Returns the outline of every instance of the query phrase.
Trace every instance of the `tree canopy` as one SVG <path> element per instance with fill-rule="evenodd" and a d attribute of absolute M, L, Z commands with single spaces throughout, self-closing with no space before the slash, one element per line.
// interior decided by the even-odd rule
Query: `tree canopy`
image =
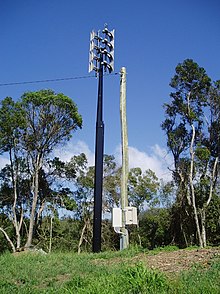
<path fill-rule="evenodd" d="M 219 126 L 218 106 L 220 98 L 218 88 L 220 82 L 212 83 L 204 68 L 200 67 L 197 63 L 190 59 L 186 59 L 182 63 L 177 65 L 175 74 L 171 81 L 170 85 L 174 91 L 170 94 L 171 102 L 164 105 L 166 118 L 162 124 L 162 128 L 165 132 L 167 136 L 167 146 L 173 155 L 175 167 L 173 171 L 173 177 L 177 187 L 177 195 L 183 206 L 185 213 L 193 217 L 195 222 L 196 234 L 192 231 L 192 234 L 196 235 L 200 246 L 203 247 L 207 245 L 206 236 L 206 212 L 215 192 L 218 177 L 219 149 L 219 130 L 217 126 Z"/>
<path fill-rule="evenodd" d="M 71 138 L 73 132 L 82 126 L 82 118 L 78 111 L 76 104 L 68 97 L 61 93 L 57 94 L 51 90 L 42 90 L 35 92 L 28 92 L 23 94 L 20 101 L 14 102 L 12 98 L 8 97 L 1 102 L 0 117 L 0 151 L 9 153 L 10 163 L 8 169 L 11 180 L 11 188 L 13 191 L 12 200 L 13 204 L 12 207 L 13 223 L 16 231 L 17 239 L 17 248 L 21 247 L 20 232 L 23 224 L 24 212 L 24 207 L 30 218 L 26 247 L 31 246 L 36 219 L 37 209 L 41 210 L 42 199 L 46 186 L 43 187 L 43 166 L 45 165 L 47 158 L 54 148 L 61 144 L 63 144 Z M 25 196 L 21 196 L 21 173 L 25 177 L 25 181 L 29 183 L 26 187 L 30 189 L 25 191 Z M 25 205 L 18 199 L 26 197 Z M 29 213 L 27 210 L 27 200 L 29 203 Z M 4 177 L 4 187 L 6 182 Z"/>

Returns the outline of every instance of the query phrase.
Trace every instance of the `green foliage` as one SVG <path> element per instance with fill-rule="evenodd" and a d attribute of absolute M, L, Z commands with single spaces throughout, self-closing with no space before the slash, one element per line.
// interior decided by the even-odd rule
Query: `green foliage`
<path fill-rule="evenodd" d="M 159 247 L 158 247 L 154 249 L 153 250 L 152 252 L 156 254 L 160 253 L 161 252 L 170 252 L 179 250 L 179 247 L 175 245 L 167 245 L 169 246 Z M 196 248 L 198 248 L 197 246 Z"/>
<path fill-rule="evenodd" d="M 138 208 L 140 212 L 143 207 L 144 203 L 150 203 L 154 196 L 156 196 L 157 192 L 159 188 L 159 184 L 158 179 L 153 171 L 149 170 L 148 170 L 144 172 L 139 168 L 132 168 L 129 173 L 128 182 L 128 189 L 129 203 Z"/>
<path fill-rule="evenodd" d="M 113 207 L 119 205 L 120 199 L 121 179 L 121 168 L 117 166 L 114 156 L 105 154 L 104 156 L 103 169 L 103 208 L 104 208 L 106 212 L 111 212 Z"/>
<path fill-rule="evenodd" d="M 219 245 L 220 243 L 220 199 L 218 195 L 214 194 L 214 195 L 210 204 L 208 208 L 207 215 L 207 224 L 206 228 L 207 230 L 208 244 L 213 246 L 214 245 Z"/>
<path fill-rule="evenodd" d="M 8 97 L 1 102 L 0 115 L 0 152 L 9 152 L 10 164 L 2 170 L 1 179 L 0 200 L 4 208 L 7 207 L 9 215 L 13 217 L 12 222 L 16 230 L 17 244 L 17 248 L 21 245 L 19 240 L 23 224 L 22 220 L 24 214 L 29 215 L 29 219 L 28 238 L 26 245 L 30 247 L 33 236 L 36 232 L 39 225 L 41 214 L 46 202 L 53 202 L 51 207 L 55 205 L 54 196 L 57 198 L 59 193 L 55 193 L 51 187 L 53 182 L 49 182 L 45 171 L 48 164 L 48 156 L 57 145 L 62 144 L 69 140 L 75 130 L 82 127 L 82 118 L 78 111 L 76 104 L 68 97 L 60 93 L 56 94 L 53 90 L 40 90 L 42 91 L 24 93 L 20 101 L 14 102 L 12 98 Z M 70 199 L 67 193 L 63 197 L 63 202 L 71 210 L 75 209 L 75 202 Z M 61 169 L 62 165 L 59 160 L 55 160 L 49 164 L 57 169 Z"/>
<path fill-rule="evenodd" d="M 166 132 L 167 138 L 167 145 L 173 156 L 174 162 L 173 178 L 176 185 L 176 203 L 173 211 L 175 211 L 176 231 L 179 231 L 185 241 L 186 245 L 196 241 L 194 237 L 197 235 L 200 246 L 206 246 L 206 241 L 202 232 L 206 230 L 207 225 L 206 222 L 207 206 L 208 206 L 217 186 L 216 185 L 219 173 L 215 169 L 215 163 L 218 159 L 220 147 L 219 132 L 220 121 L 219 102 L 220 95 L 219 88 L 219 82 L 213 84 L 204 69 L 191 59 L 186 59 L 176 67 L 174 76 L 171 80 L 170 85 L 173 91 L 170 95 L 171 99 L 170 103 L 164 105 L 165 111 L 165 119 L 162 125 L 162 129 Z M 180 220 L 177 224 L 177 216 Z M 189 228 L 191 223 L 192 230 Z M 195 225 L 197 231 L 195 234 Z"/>
<path fill-rule="evenodd" d="M 14 234 L 14 230 L 13 226 L 8 218 L 6 214 L 1 213 L 0 216 L 0 221 L 1 227 L 5 228 L 6 231 L 10 238 L 13 239 Z M 9 250 L 7 239 L 6 241 L 5 237 L 1 231 L 0 232 L 0 253 L 8 251 L 8 248 Z"/>
<path fill-rule="evenodd" d="M 201 95 L 206 94 L 209 89 L 211 82 L 210 78 L 208 77 L 204 68 L 198 66 L 198 64 L 191 59 L 187 59 L 182 62 L 184 63 L 179 63 L 176 67 L 176 73 L 172 79 L 171 80 L 170 86 L 175 89 L 179 89 L 183 91 L 188 91 L 188 92 L 192 90 L 194 91 L 193 95 Z M 203 99 L 202 102 L 204 102 Z"/>
<path fill-rule="evenodd" d="M 0 116 L 0 151 L 3 152 L 7 152 L 11 150 L 17 146 L 20 142 L 19 143 L 19 138 L 22 134 L 22 130 L 25 126 L 24 112 L 19 103 L 20 102 L 14 102 L 12 98 L 10 97 L 6 97 L 5 99 L 1 101 Z"/>
<path fill-rule="evenodd" d="M 77 128 L 82 126 L 82 119 L 74 102 L 68 97 L 61 93 L 57 94 L 51 90 L 41 90 L 37 92 L 28 92 L 23 95 L 21 104 L 25 114 L 26 124 L 24 142 L 25 146 L 29 152 L 43 152 L 44 156 L 52 151 L 55 146 L 70 139 L 72 131 L 75 131 Z"/>
<path fill-rule="evenodd" d="M 33 181 L 38 176 L 39 190 L 34 194 L 38 197 L 35 210 L 36 222 L 34 229 L 34 244 L 38 244 L 48 251 L 49 244 L 51 220 L 53 221 L 52 236 L 52 250 L 77 250 L 77 244 L 86 223 L 86 228 L 84 232 L 82 249 L 86 251 L 91 249 L 94 182 L 94 166 L 89 166 L 85 154 L 76 155 L 68 162 L 62 162 L 59 158 L 49 159 L 51 152 L 55 147 L 68 141 L 75 130 L 82 127 L 82 119 L 75 104 L 69 97 L 51 90 L 41 90 L 41 91 L 25 93 L 17 103 L 10 97 L 5 98 L 1 103 L 0 114 L 0 152 L 9 152 L 11 161 L 0 173 L 0 198 L 1 224 L 7 231 L 11 239 L 15 242 L 15 232 L 13 227 L 9 222 L 9 218 L 12 214 L 12 207 L 16 189 L 17 195 L 17 200 L 15 212 L 18 222 L 24 211 L 25 218 L 20 231 L 23 244 L 29 224 L 32 199 L 34 190 Z M 194 154 L 193 181 L 197 207 L 201 210 L 208 198 L 214 159 L 219 155 L 220 147 L 220 80 L 212 84 L 204 69 L 200 67 L 191 58 L 177 65 L 175 74 L 170 83 L 173 92 L 170 94 L 171 102 L 165 105 L 165 119 L 162 126 L 167 136 L 167 145 L 174 158 L 175 169 L 173 173 L 173 182 L 164 184 L 159 182 L 154 172 L 150 170 L 144 171 L 137 167 L 130 170 L 128 188 L 129 204 L 136 206 L 140 215 L 140 225 L 138 229 L 129 227 L 131 244 L 138 244 L 148 248 L 152 248 L 164 246 L 170 243 L 182 246 L 190 245 L 196 242 L 195 225 L 193 221 L 193 211 L 187 202 L 186 195 L 191 192 L 189 184 L 190 162 L 190 155 L 189 151 L 192 135 L 191 124 L 195 126 L 195 142 L 193 148 Z M 112 207 L 119 206 L 120 198 L 120 189 L 121 169 L 116 163 L 114 156 L 105 154 L 104 159 L 103 205 L 103 212 L 111 212 Z M 214 187 L 213 199 L 206 211 L 206 229 L 209 244 L 218 244 L 220 235 L 219 226 L 219 192 L 216 187 L 218 182 L 218 171 L 213 179 Z M 119 243 L 119 236 L 114 233 L 109 220 L 103 221 L 102 244 L 104 250 L 118 249 Z M 60 207 L 72 212 L 73 218 L 58 219 L 58 212 Z M 3 241 L 3 236 L 0 232 L 1 243 L 0 250 L 5 250 L 7 242 Z M 154 208 L 159 202 L 163 208 Z M 150 209 L 144 211 L 146 204 Z"/>
<path fill-rule="evenodd" d="M 86 156 L 84 153 L 79 154 L 81 155 L 74 155 L 70 160 L 70 161 L 65 164 L 65 177 L 66 175 L 67 179 L 72 180 L 77 178 L 77 181 L 79 177 L 83 177 L 88 163 Z"/>
<path fill-rule="evenodd" d="M 64 217 L 60 219 L 56 216 L 53 220 L 52 244 L 52 252 L 72 252 L 70 251 L 77 252 L 78 241 L 80 237 L 80 232 L 81 226 L 80 222 L 69 217 Z M 37 234 L 34 239 L 34 243 L 37 244 L 37 248 L 41 248 L 48 253 L 49 248 L 50 230 L 51 223 L 51 219 L 48 215 L 48 217 L 43 217 L 41 225 L 38 229 Z"/>
<path fill-rule="evenodd" d="M 172 237 L 170 233 L 170 210 L 162 208 L 152 208 L 147 211 L 143 213 L 140 215 L 139 232 L 141 239 L 143 248 L 147 248 L 152 249 L 156 247 L 166 246 L 167 245 L 171 243 Z"/>
<path fill-rule="evenodd" d="M 208 148 L 204 146 L 205 147 L 200 147 L 198 146 L 195 151 L 195 154 L 199 160 L 207 162 L 209 160 L 210 156 L 210 150 Z"/>

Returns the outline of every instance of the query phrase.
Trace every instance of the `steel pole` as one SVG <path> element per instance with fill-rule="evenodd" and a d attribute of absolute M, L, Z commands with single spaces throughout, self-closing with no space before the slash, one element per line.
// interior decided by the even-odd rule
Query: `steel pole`
<path fill-rule="evenodd" d="M 102 211 L 102 199 L 103 177 L 103 162 L 104 140 L 104 133 L 103 110 L 103 56 L 101 52 L 100 54 L 99 74 L 98 91 L 97 116 L 96 125 L 96 132 L 95 155 L 95 169 L 94 192 L 94 207 L 93 230 L 93 252 L 96 253 L 101 251 L 101 233 Z"/>

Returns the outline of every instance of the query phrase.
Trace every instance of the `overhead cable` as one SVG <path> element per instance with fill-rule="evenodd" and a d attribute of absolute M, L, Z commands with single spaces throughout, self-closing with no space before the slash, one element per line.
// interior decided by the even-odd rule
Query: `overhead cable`
<path fill-rule="evenodd" d="M 12 82 L 4 83 L 0 83 L 0 87 L 6 86 L 23 85 L 28 84 L 43 83 L 54 82 L 65 81 L 81 79 L 96 78 L 96 75 L 88 75 L 86 76 L 67 77 L 65 78 L 47 79 L 41 80 L 30 81 Z M 109 75 L 116 75 L 119 73 L 116 73 L 112 74 L 105 74 L 106 76 Z"/>

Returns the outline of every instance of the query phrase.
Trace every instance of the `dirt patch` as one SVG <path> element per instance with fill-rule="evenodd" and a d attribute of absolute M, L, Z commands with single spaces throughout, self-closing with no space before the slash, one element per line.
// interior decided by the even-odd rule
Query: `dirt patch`
<path fill-rule="evenodd" d="M 56 281 L 58 282 L 62 282 L 63 283 L 71 280 L 71 275 L 69 274 L 64 274 L 56 276 Z"/>
<path fill-rule="evenodd" d="M 204 268 L 209 267 L 211 263 L 214 258 L 220 258 L 220 248 L 216 249 L 206 249 L 180 250 L 168 252 L 161 252 L 157 254 L 143 253 L 138 254 L 134 257 L 129 258 L 113 258 L 109 260 L 99 259 L 93 261 L 97 264 L 109 264 L 124 263 L 132 265 L 136 264 L 137 262 L 141 262 L 148 267 L 152 269 L 156 269 L 161 271 L 167 274 L 178 274 L 179 272 L 191 269 L 194 265 L 200 265 Z"/>
<path fill-rule="evenodd" d="M 209 267 L 213 258 L 220 257 L 220 249 L 202 249 L 198 250 L 181 250 L 170 252 L 161 252 L 155 255 L 149 255 L 143 254 L 139 255 L 132 260 L 141 261 L 148 266 L 153 269 L 157 269 L 163 272 L 168 273 L 178 273 L 181 271 L 192 269 L 191 268 L 196 265 L 200 265 L 204 268 Z"/>

